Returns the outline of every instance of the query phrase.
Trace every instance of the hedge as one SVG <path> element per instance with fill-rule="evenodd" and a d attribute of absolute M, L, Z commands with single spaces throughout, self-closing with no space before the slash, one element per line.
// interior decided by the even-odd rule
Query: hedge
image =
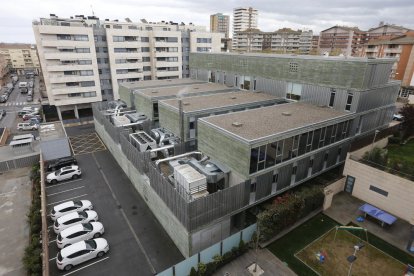
<path fill-rule="evenodd" d="M 28 275 L 42 275 L 42 262 L 41 258 L 42 248 L 40 239 L 41 225 L 41 216 L 40 211 L 41 207 L 40 190 L 40 176 L 39 165 L 32 166 L 30 177 L 33 185 L 32 190 L 32 203 L 28 214 L 27 215 L 28 219 L 28 223 L 30 227 L 30 238 L 29 245 L 25 249 L 23 258 L 23 262 L 24 266 L 27 271 Z"/>

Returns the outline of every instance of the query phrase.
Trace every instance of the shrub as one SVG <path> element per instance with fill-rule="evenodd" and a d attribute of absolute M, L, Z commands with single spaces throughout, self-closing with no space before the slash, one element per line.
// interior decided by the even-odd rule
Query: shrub
<path fill-rule="evenodd" d="M 391 144 L 400 144 L 401 142 L 401 138 L 399 137 L 389 137 L 388 139 L 388 143 Z"/>
<path fill-rule="evenodd" d="M 30 228 L 31 237 L 30 238 L 29 244 L 25 249 L 23 259 L 23 263 L 29 275 L 42 275 L 42 258 L 41 260 L 42 249 L 40 241 L 41 221 L 41 217 L 40 210 L 41 206 L 40 195 L 40 178 L 39 165 L 32 166 L 30 177 L 33 183 L 33 195 L 32 202 L 31 206 L 27 215 Z"/>
<path fill-rule="evenodd" d="M 207 265 L 201 262 L 199 263 L 198 264 L 198 274 L 199 276 L 203 276 L 206 275 Z"/>
<path fill-rule="evenodd" d="M 195 268 L 193 266 L 190 271 L 190 272 L 189 276 L 197 276 L 197 272 Z"/>

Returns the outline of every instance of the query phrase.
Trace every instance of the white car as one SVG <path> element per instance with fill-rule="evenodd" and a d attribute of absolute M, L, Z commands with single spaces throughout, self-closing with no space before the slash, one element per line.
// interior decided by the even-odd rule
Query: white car
<path fill-rule="evenodd" d="M 87 261 L 94 258 L 105 256 L 103 255 L 109 251 L 109 245 L 106 239 L 102 238 L 99 238 L 90 240 L 81 241 L 62 249 L 57 255 L 56 262 L 58 269 L 68 271 L 74 266 Z"/>
<path fill-rule="evenodd" d="M 50 215 L 52 220 L 54 220 L 54 221 L 58 218 L 64 215 L 72 212 L 79 211 L 91 210 L 94 208 L 93 207 L 92 203 L 88 200 L 76 200 L 74 201 L 70 201 L 62 203 L 53 207 Z"/>
<path fill-rule="evenodd" d="M 102 223 L 98 222 L 92 222 L 88 223 L 84 223 L 75 225 L 61 231 L 58 235 L 56 241 L 58 248 L 64 248 L 73 244 L 77 242 L 94 238 L 99 238 L 104 232 L 104 228 Z"/>
<path fill-rule="evenodd" d="M 63 230 L 72 226 L 76 224 L 85 223 L 94 221 L 98 221 L 98 216 L 96 212 L 91 210 L 86 210 L 88 211 L 73 212 L 65 215 L 57 219 L 54 224 L 54 231 L 57 235 L 58 234 Z"/>
<path fill-rule="evenodd" d="M 80 177 L 82 173 L 80 169 L 77 165 L 74 165 L 70 166 L 64 167 L 57 171 L 51 173 L 47 175 L 46 180 L 47 183 L 55 184 L 60 181 L 71 179 L 76 179 Z"/>

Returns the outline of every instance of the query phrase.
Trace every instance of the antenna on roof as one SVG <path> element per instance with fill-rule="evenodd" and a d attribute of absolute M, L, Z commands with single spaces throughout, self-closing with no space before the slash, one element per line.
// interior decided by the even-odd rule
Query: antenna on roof
<path fill-rule="evenodd" d="M 95 17 L 92 5 L 90 5 L 91 7 L 93 17 L 94 15 Z"/>

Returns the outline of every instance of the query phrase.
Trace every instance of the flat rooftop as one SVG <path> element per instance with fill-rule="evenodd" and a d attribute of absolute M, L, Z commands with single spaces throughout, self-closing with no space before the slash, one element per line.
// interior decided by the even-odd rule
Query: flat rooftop
<path fill-rule="evenodd" d="M 252 103 L 269 102 L 275 102 L 278 100 L 282 101 L 285 98 L 280 98 L 260 92 L 255 92 L 242 91 L 238 92 L 233 92 L 191 97 L 186 97 L 183 101 L 183 112 L 190 112 L 202 110 L 207 110 L 215 108 L 220 108 L 230 106 L 235 106 Z M 161 102 L 162 104 L 170 107 L 178 111 L 178 99 L 171 99 L 169 100 L 165 100 Z"/>
<path fill-rule="evenodd" d="M 40 124 L 39 131 L 40 140 L 43 141 L 47 141 L 54 140 L 67 137 L 63 126 L 61 122 L 52 122 L 50 123 L 46 123 Z"/>
<path fill-rule="evenodd" d="M 202 83 L 207 83 L 204 81 L 197 80 L 186 78 L 184 79 L 177 79 L 155 80 L 148 80 L 144 81 L 126 82 L 122 83 L 119 85 L 125 87 L 128 89 L 142 89 L 158 87 L 174 86 L 179 85 L 193 84 Z"/>
<path fill-rule="evenodd" d="M 338 111 L 328 107 L 320 107 L 308 104 L 296 102 L 298 103 L 292 103 L 272 106 L 239 112 L 213 116 L 199 119 L 243 139 L 247 141 L 251 141 L 285 132 L 293 129 L 307 126 L 313 124 L 344 116 L 351 114 L 347 112 Z M 233 123 L 242 125 L 236 126 Z"/>
<path fill-rule="evenodd" d="M 238 91 L 238 89 L 232 88 L 225 85 L 213 83 L 206 83 L 205 82 L 198 84 L 193 84 L 177 86 L 158 87 L 142 89 L 134 93 L 141 94 L 151 99 L 164 98 L 173 98 L 179 95 L 187 95 L 194 94 L 194 95 L 202 93 L 208 93 L 225 92 Z"/>

